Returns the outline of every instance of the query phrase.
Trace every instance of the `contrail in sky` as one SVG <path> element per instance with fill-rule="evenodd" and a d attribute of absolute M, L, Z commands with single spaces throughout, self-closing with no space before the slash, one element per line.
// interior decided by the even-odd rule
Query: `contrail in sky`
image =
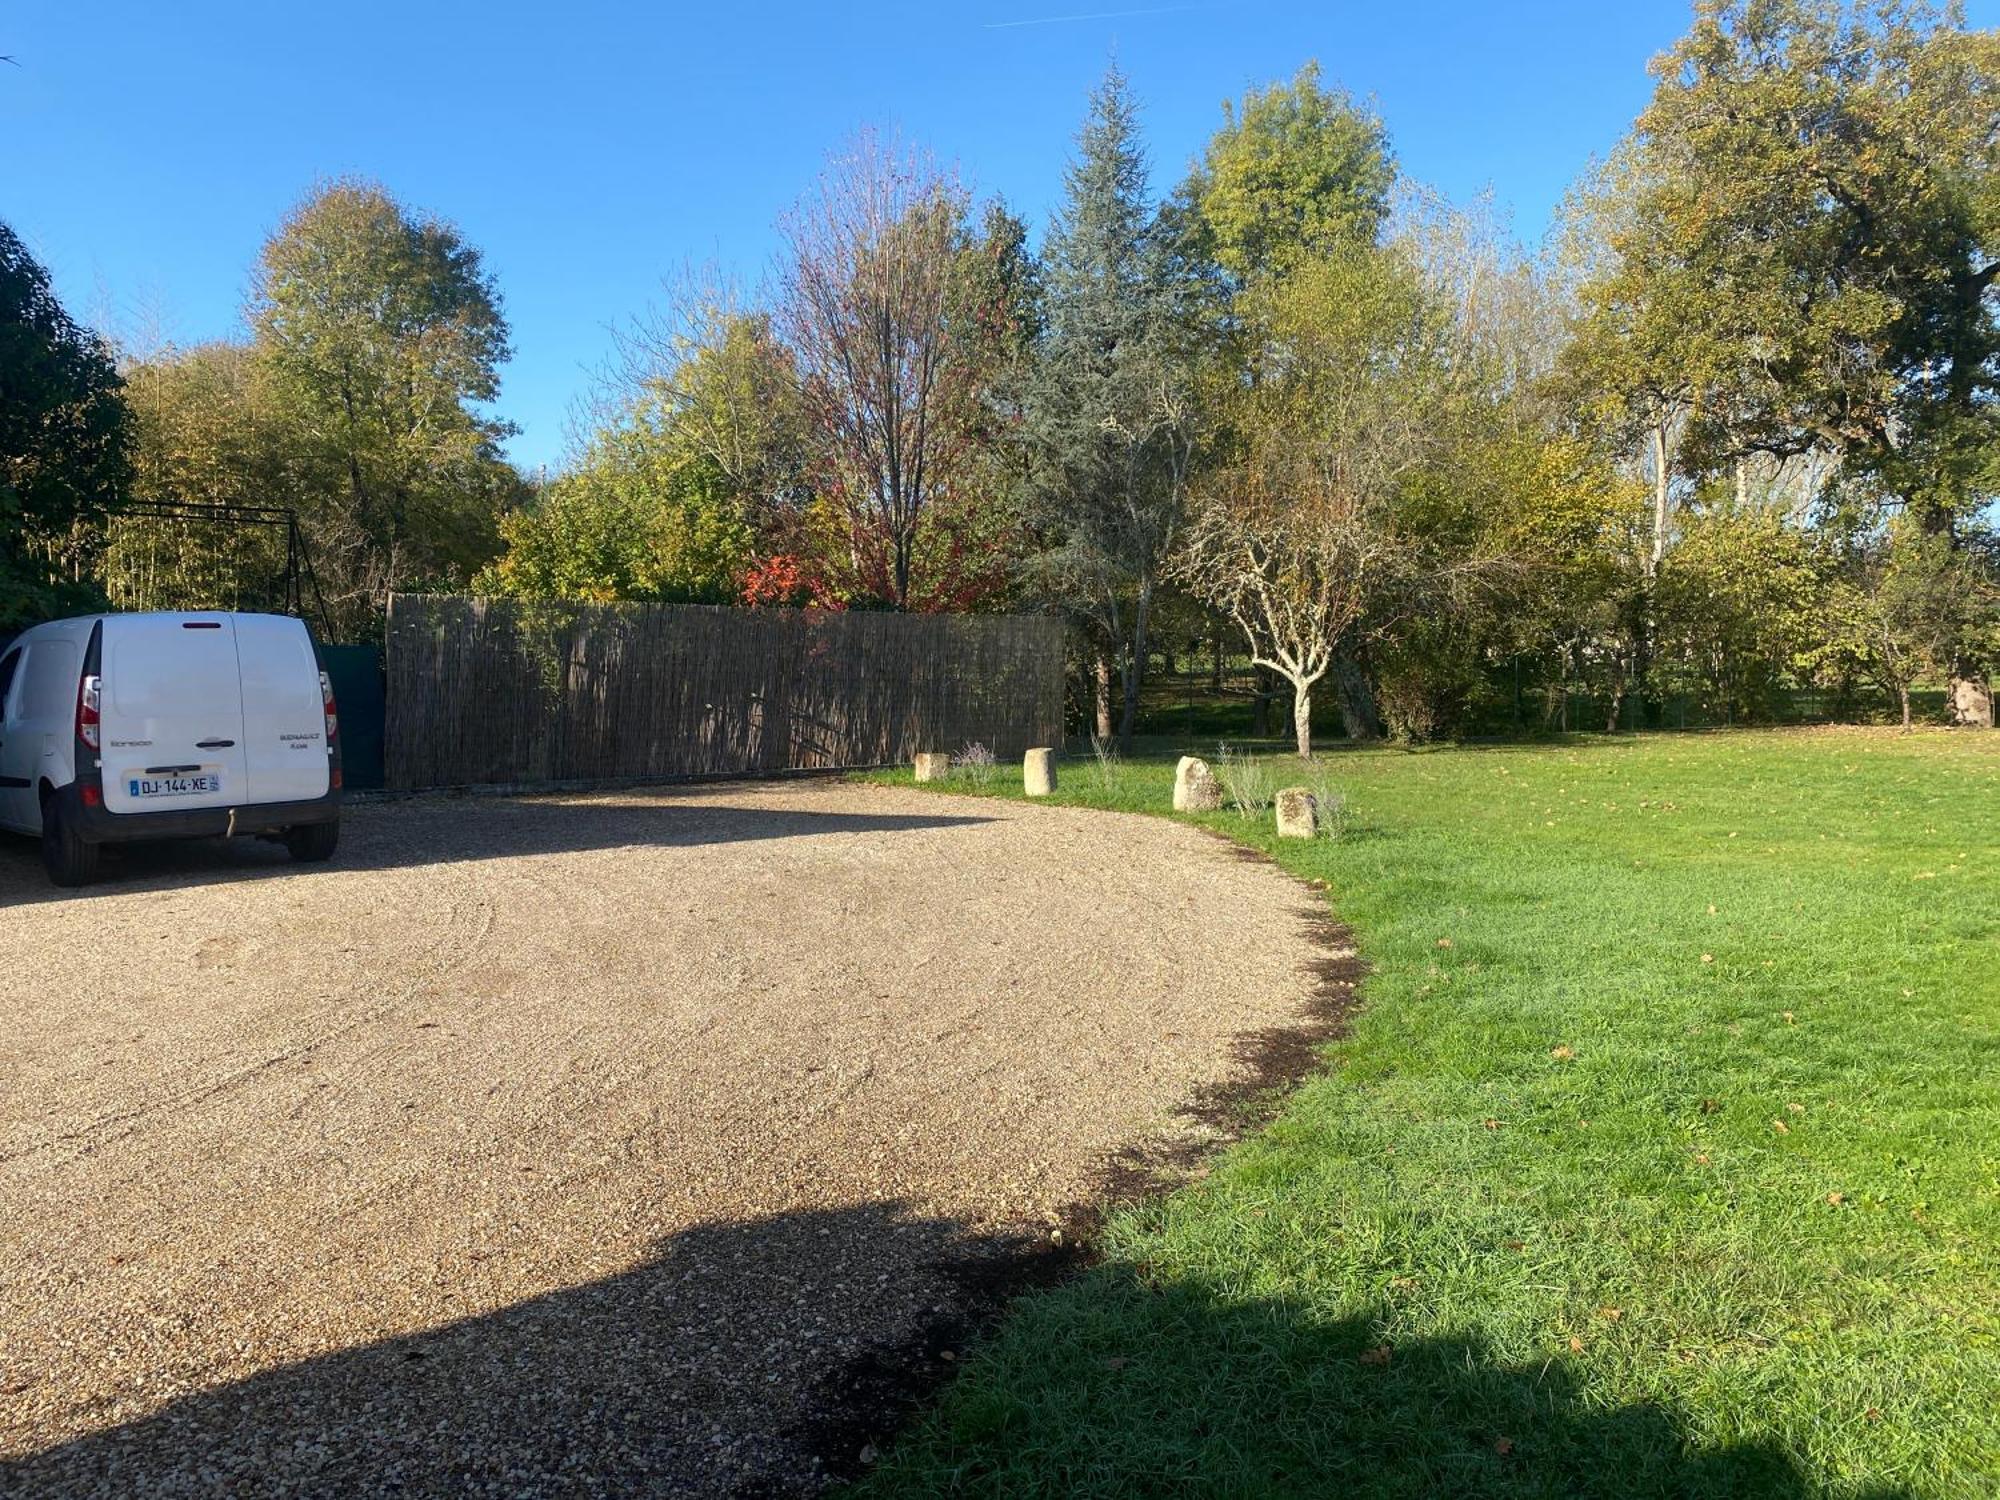
<path fill-rule="evenodd" d="M 994 23 L 985 23 L 981 29 L 1006 29 L 1102 19 L 1150 16 L 1190 11 L 1204 7 L 1196 5 L 1176 5 L 1104 12 L 1061 15 Z"/>

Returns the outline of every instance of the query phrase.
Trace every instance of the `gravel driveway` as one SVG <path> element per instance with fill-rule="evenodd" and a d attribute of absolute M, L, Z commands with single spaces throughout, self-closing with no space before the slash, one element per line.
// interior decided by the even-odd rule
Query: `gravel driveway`
<path fill-rule="evenodd" d="M 426 798 L 350 808 L 335 865 L 306 869 L 250 842 L 131 852 L 83 893 L 52 893 L 26 842 L 0 842 L 0 1489 L 9 1494 L 807 1494 L 826 1482 L 817 1453 L 868 1435 L 836 1428 L 857 1372 L 946 1357 L 969 1277 L 1048 1231 L 1118 1151 L 1187 1127 L 1181 1106 L 1247 1068 L 1241 1036 L 1300 1022 L 1315 993 L 1313 901 L 1277 870 L 1167 821 L 807 781 L 559 798 Z"/>

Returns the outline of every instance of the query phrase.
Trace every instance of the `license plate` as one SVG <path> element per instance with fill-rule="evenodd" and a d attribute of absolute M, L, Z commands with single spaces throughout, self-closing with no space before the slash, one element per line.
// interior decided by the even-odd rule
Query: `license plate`
<path fill-rule="evenodd" d="M 184 774 L 128 777 L 128 794 L 133 800 L 169 799 L 220 793 L 221 779 L 218 773 Z"/>

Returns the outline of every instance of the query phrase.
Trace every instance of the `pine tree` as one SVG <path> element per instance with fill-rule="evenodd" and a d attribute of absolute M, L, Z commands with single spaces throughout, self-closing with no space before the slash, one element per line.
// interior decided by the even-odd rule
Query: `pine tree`
<path fill-rule="evenodd" d="M 1065 178 L 1065 200 L 1044 246 L 1044 328 L 1038 366 L 1027 396 L 1027 420 L 1041 520 L 1054 545 L 1037 560 L 1036 572 L 1047 589 L 1082 620 L 1099 654 L 1099 732 L 1108 728 L 1109 667 L 1115 662 L 1122 688 L 1119 742 L 1129 745 L 1145 666 L 1147 639 L 1159 573 L 1181 515 L 1193 430 L 1175 307 L 1171 248 L 1149 199 L 1148 175 L 1127 82 L 1114 66 L 1096 91 Z"/>

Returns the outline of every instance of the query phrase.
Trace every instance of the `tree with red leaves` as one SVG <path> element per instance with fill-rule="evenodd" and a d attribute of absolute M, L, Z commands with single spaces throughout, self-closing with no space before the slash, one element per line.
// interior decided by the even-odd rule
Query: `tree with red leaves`
<path fill-rule="evenodd" d="M 979 246 L 968 226 L 969 196 L 959 182 L 918 153 L 904 153 L 866 134 L 832 164 L 786 224 L 789 253 L 778 322 L 796 364 L 803 412 L 817 469 L 814 502 L 803 521 L 820 574 L 815 592 L 851 603 L 930 611 L 966 608 L 1003 586 L 1010 529 L 992 515 L 992 388 L 1001 363 L 1023 338 L 1000 300 L 1014 293 L 1006 277 L 980 276 Z"/>

